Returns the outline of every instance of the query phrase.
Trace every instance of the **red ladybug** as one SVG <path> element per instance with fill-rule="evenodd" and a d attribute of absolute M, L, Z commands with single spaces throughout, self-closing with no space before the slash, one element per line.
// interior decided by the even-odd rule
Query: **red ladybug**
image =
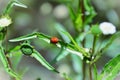
<path fill-rule="evenodd" d="M 50 42 L 54 44 L 58 43 L 59 39 L 56 37 L 52 37 L 50 40 Z"/>

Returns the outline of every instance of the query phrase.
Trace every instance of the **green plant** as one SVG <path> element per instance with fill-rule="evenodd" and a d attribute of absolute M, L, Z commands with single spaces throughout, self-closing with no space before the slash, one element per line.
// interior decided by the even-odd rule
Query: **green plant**
<path fill-rule="evenodd" d="M 61 24 L 57 23 L 55 23 L 55 25 L 56 29 L 61 36 L 62 36 L 63 40 L 56 37 L 51 37 L 53 36 L 46 35 L 40 32 L 36 32 L 29 34 L 13 39 L 9 40 L 10 42 L 14 42 L 25 41 L 20 45 L 19 45 L 14 48 L 10 50 L 9 49 L 9 54 L 5 55 L 4 48 L 2 45 L 4 38 L 6 35 L 7 26 L 9 26 L 11 23 L 12 22 L 10 17 L 9 16 L 12 6 L 14 5 L 27 8 L 26 7 L 26 6 L 20 3 L 16 0 L 11 0 L 4 12 L 2 17 L 0 18 L 6 18 L 9 22 L 8 24 L 4 26 L 3 24 L 3 27 L 0 23 L 0 57 L 4 66 L 6 70 L 11 76 L 16 78 L 16 80 L 21 80 L 21 76 L 17 74 L 12 70 L 8 61 L 7 57 L 9 58 L 13 51 L 21 55 L 22 52 L 24 55 L 33 57 L 37 60 L 45 67 L 49 70 L 59 73 L 59 71 L 58 71 L 42 57 L 38 51 L 31 45 L 29 41 L 36 38 L 41 39 L 49 44 L 52 44 L 61 49 L 60 53 L 54 58 L 53 63 L 53 64 L 64 58 L 70 53 L 74 54 L 77 56 L 72 56 L 72 61 L 76 60 L 76 64 L 80 64 L 79 62 L 81 59 L 83 63 L 81 67 L 83 68 L 82 77 L 83 75 L 83 80 L 88 79 L 86 76 L 87 75 L 86 70 L 88 68 L 89 70 L 89 79 L 92 80 L 113 80 L 118 73 L 120 69 L 119 66 L 120 55 L 119 55 L 108 62 L 104 67 L 101 73 L 99 75 L 97 71 L 96 64 L 97 60 L 99 59 L 112 43 L 115 39 L 119 37 L 120 33 L 118 30 L 116 33 L 116 28 L 111 23 L 107 22 L 102 23 L 99 25 L 98 23 L 94 24 L 93 25 L 92 21 L 97 14 L 94 9 L 91 3 L 91 0 L 76 0 L 74 1 L 78 1 L 77 7 L 75 11 L 74 8 L 72 5 L 74 2 L 73 0 L 66 1 L 58 0 L 58 1 L 66 3 L 67 6 L 69 10 L 70 17 L 74 26 L 74 28 L 76 31 L 77 35 L 74 37 L 66 30 L 64 28 Z M 67 74 L 63 73 L 63 78 L 64 76 L 65 80 L 72 80 Z M 105 36 L 109 35 L 110 35 L 109 39 L 104 43 L 105 39 L 101 39 L 101 37 Z M 87 43 L 91 43 L 88 47 Z M 67 53 L 64 53 L 64 51 L 67 51 Z M 90 38 L 88 37 L 91 37 L 91 40 L 89 40 Z M 87 67 L 86 66 L 87 64 L 89 66 Z"/>
<path fill-rule="evenodd" d="M 3 44 L 4 39 L 6 35 L 7 29 L 7 28 L 12 22 L 11 17 L 9 15 L 11 10 L 13 6 L 18 6 L 26 8 L 26 6 L 18 1 L 17 0 L 13 0 L 11 1 L 10 1 L 8 5 L 2 15 L 0 19 L 0 58 L 3 64 L 5 69 L 8 73 L 9 74 L 13 77 L 17 78 L 16 79 L 16 80 L 20 80 L 21 79 L 20 75 L 17 74 L 17 73 L 12 70 L 7 57 L 5 55 L 5 50 L 2 44 Z"/>

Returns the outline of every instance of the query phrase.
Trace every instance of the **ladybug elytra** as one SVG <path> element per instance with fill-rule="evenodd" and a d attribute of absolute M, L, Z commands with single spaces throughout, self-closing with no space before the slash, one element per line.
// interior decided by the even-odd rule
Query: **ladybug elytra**
<path fill-rule="evenodd" d="M 58 43 L 59 39 L 56 37 L 52 37 L 50 40 L 50 42 L 55 44 Z"/>

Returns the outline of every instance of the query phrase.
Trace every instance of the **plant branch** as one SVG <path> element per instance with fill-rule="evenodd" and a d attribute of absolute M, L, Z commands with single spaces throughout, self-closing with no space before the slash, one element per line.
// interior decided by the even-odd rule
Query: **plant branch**
<path fill-rule="evenodd" d="M 79 0 L 79 6 L 81 10 L 82 16 L 82 21 L 84 24 L 84 10 L 85 12 L 84 7 L 84 1 L 83 0 Z M 83 76 L 83 80 L 85 80 L 86 76 L 86 64 L 84 60 L 82 62 L 82 67 L 83 71 L 82 69 Z M 85 38 L 82 42 L 82 46 L 85 47 Z M 84 29 L 81 30 L 84 32 Z M 82 26 L 84 26 L 83 24 Z"/>
<path fill-rule="evenodd" d="M 83 70 L 82 68 L 83 76 L 83 80 L 85 80 L 86 74 L 85 76 L 86 72 L 86 64 L 84 60 L 82 62 L 82 66 Z"/>
<path fill-rule="evenodd" d="M 89 64 L 89 76 L 90 78 L 88 79 L 92 80 L 92 66 L 93 65 Z"/>

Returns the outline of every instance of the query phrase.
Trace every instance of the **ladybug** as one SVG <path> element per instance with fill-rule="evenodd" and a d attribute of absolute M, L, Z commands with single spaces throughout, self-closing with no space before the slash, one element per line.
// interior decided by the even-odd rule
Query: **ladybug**
<path fill-rule="evenodd" d="M 58 43 L 59 39 L 56 37 L 51 37 L 50 42 L 51 43 L 55 44 Z"/>

